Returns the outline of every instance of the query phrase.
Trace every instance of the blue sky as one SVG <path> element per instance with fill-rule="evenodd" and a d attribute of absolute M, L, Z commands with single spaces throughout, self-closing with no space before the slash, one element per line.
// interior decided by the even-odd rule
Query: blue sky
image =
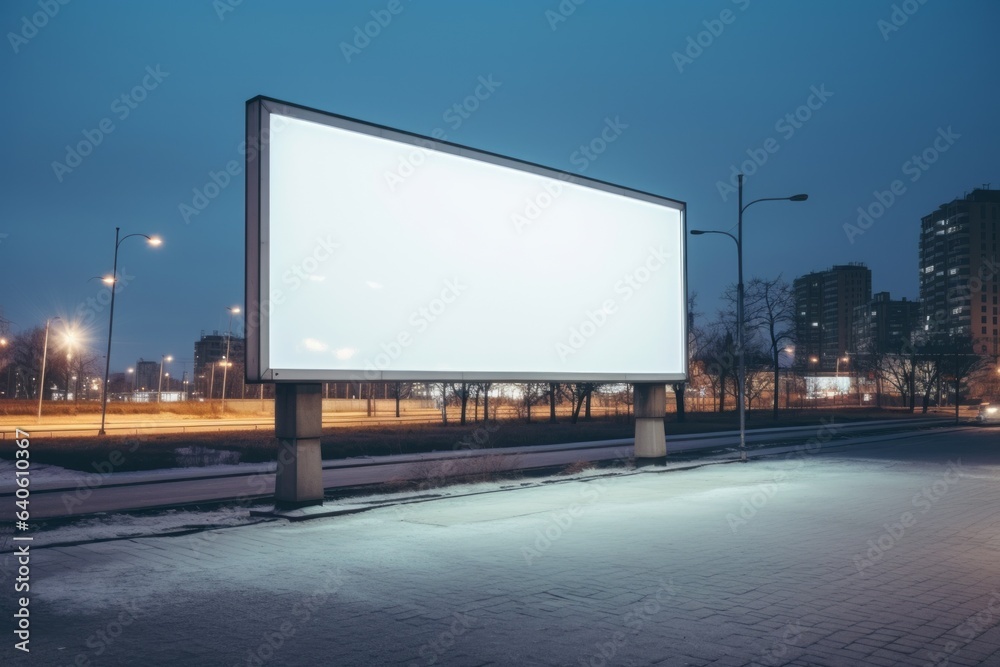
<path fill-rule="evenodd" d="M 873 290 L 917 298 L 917 235 L 920 216 L 986 182 L 1000 187 L 997 64 L 1000 60 L 1000 4 L 990 0 L 819 3 L 716 0 L 703 2 L 437 1 L 266 2 L 258 0 L 148 2 L 10 1 L 0 8 L 5 147 L 0 222 L 0 304 L 14 331 L 29 328 L 52 316 L 85 318 L 95 352 L 106 344 L 107 313 L 96 276 L 110 273 L 116 225 L 125 233 L 160 234 L 165 244 L 155 251 L 130 238 L 122 244 L 119 264 L 125 286 L 116 299 L 113 370 L 168 353 L 189 366 L 200 331 L 227 328 L 228 306 L 243 303 L 243 182 L 240 174 L 196 215 L 183 215 L 199 190 L 242 153 L 245 100 L 261 94 L 421 134 L 443 130 L 451 141 L 686 201 L 690 227 L 729 230 L 736 224 L 736 198 L 724 185 L 747 160 L 746 200 L 808 192 L 809 202 L 757 204 L 745 214 L 746 275 L 793 277 L 838 263 L 865 262 L 873 269 Z M 725 285 L 735 281 L 735 249 L 719 236 L 689 240 L 689 287 L 699 295 L 699 309 L 712 316 Z M 593 160 L 580 160 L 579 147 L 596 138 L 608 120 L 625 126 L 619 137 Z M 844 229 L 898 180 L 895 199 L 862 233 Z M 475 111 L 460 116 L 454 110 L 486 79 L 492 90 Z M 94 144 L 78 163 L 66 147 Z M 912 161 L 926 152 L 933 164 Z"/>

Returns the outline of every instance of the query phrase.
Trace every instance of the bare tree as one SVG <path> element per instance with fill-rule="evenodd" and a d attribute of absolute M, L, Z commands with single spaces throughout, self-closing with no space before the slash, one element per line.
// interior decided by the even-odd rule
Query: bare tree
<path fill-rule="evenodd" d="M 856 350 L 854 356 L 856 367 L 860 373 L 868 376 L 875 383 L 875 395 L 876 407 L 881 408 L 883 405 L 884 383 L 887 375 L 888 355 L 886 351 L 880 349 L 872 338 L 860 348 Z"/>
<path fill-rule="evenodd" d="M 917 355 L 915 346 L 907 342 L 898 353 L 885 355 L 882 376 L 886 382 L 896 390 L 902 398 L 904 404 L 912 413 L 915 408 L 916 374 Z"/>
<path fill-rule="evenodd" d="M 457 385 L 453 383 L 451 386 L 453 395 L 457 397 L 460 401 L 460 424 L 466 424 L 467 418 L 467 405 L 471 393 L 469 383 L 462 383 Z"/>
<path fill-rule="evenodd" d="M 599 385 L 596 383 L 575 383 L 567 386 L 568 391 L 573 404 L 572 415 L 571 419 L 572 423 L 577 423 L 581 409 L 585 402 L 589 402 L 590 396 Z M 584 416 L 589 419 L 589 414 Z"/>
<path fill-rule="evenodd" d="M 744 390 L 747 402 L 747 410 L 751 409 L 769 390 L 776 394 L 776 386 L 773 382 L 771 372 L 771 357 L 767 350 L 758 342 L 746 349 L 744 354 L 745 378 L 745 385 Z"/>
<path fill-rule="evenodd" d="M 691 293 L 687 300 L 687 344 L 688 357 L 686 360 L 686 374 L 690 379 L 693 357 L 697 335 L 695 331 L 696 310 L 695 309 L 697 293 Z M 686 382 L 677 382 L 672 384 L 672 388 L 675 398 L 676 417 L 678 422 L 685 422 L 685 400 Z"/>
<path fill-rule="evenodd" d="M 524 412 L 527 423 L 531 423 L 531 407 L 544 399 L 548 393 L 548 385 L 540 383 L 527 383 L 521 386 L 522 395 L 521 400 L 524 407 Z"/>
<path fill-rule="evenodd" d="M 489 422 L 489 397 L 493 382 L 485 382 L 480 385 L 481 386 L 484 399 L 483 400 L 483 418 L 485 422 Z"/>
<path fill-rule="evenodd" d="M 558 397 L 561 391 L 561 385 L 558 383 L 549 383 L 548 393 L 549 399 L 549 407 L 550 411 L 549 422 L 554 423 L 557 421 L 556 408 Z"/>
<path fill-rule="evenodd" d="M 42 359 L 42 350 L 45 334 L 44 327 L 35 327 L 28 330 L 20 332 L 11 339 L 10 346 L 10 356 L 15 372 L 21 377 L 20 392 L 26 400 L 33 398 L 37 399 L 40 387 L 40 374 Z"/>
<path fill-rule="evenodd" d="M 973 342 L 969 335 L 948 337 L 944 353 L 940 361 L 940 372 L 942 377 L 950 382 L 954 388 L 955 396 L 955 419 L 957 424 L 959 419 L 961 400 L 961 386 L 963 382 L 981 368 L 989 366 L 989 360 L 975 353 Z"/>
<path fill-rule="evenodd" d="M 696 361 L 704 370 L 704 375 L 707 379 L 717 400 L 718 412 L 724 412 L 726 408 L 726 396 L 730 393 L 735 396 L 735 391 L 730 388 L 730 379 L 735 385 L 736 369 L 736 351 L 733 338 L 732 330 L 727 327 L 726 322 L 717 320 L 709 328 L 706 333 L 703 344 L 698 351 L 698 357 Z"/>
<path fill-rule="evenodd" d="M 779 416 L 779 393 L 780 353 L 785 343 L 793 340 L 795 316 L 794 293 L 790 285 L 779 276 L 773 279 L 752 278 L 748 283 L 745 296 L 745 311 L 751 313 L 752 319 L 749 324 L 758 333 L 762 331 L 765 344 L 769 347 L 771 368 L 773 372 L 773 397 L 772 406 L 774 420 Z"/>
<path fill-rule="evenodd" d="M 448 391 L 448 387 L 447 383 L 442 383 L 441 386 L 442 393 L 441 398 L 442 422 L 445 425 L 447 425 L 447 413 Z"/>

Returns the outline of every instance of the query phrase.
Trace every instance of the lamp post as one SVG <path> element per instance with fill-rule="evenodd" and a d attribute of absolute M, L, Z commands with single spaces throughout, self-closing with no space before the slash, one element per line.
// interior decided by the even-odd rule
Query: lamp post
<path fill-rule="evenodd" d="M 707 230 L 691 230 L 691 234 L 696 235 L 710 233 L 723 234 L 733 239 L 736 244 L 738 261 L 737 305 L 738 369 L 738 391 L 740 434 L 740 462 L 746 462 L 745 431 L 745 390 L 744 315 L 743 247 L 743 212 L 752 205 L 764 201 L 804 201 L 808 199 L 808 194 L 799 194 L 787 197 L 769 198 L 760 198 L 743 205 L 743 180 L 744 176 L 741 172 L 738 176 L 738 231 L 735 237 L 727 232 Z"/>
<path fill-rule="evenodd" d="M 157 396 L 157 400 L 158 404 L 160 401 L 162 389 L 162 381 L 164 376 L 163 369 L 165 363 L 172 362 L 174 358 L 170 355 L 161 355 L 161 362 L 159 370 L 159 374 Z M 169 372 L 167 376 L 169 379 Z"/>
<path fill-rule="evenodd" d="M 229 319 L 226 350 L 222 388 L 222 397 L 221 410 L 223 414 L 225 410 L 227 373 L 230 362 L 231 339 L 232 329 L 232 320 L 234 315 L 240 313 L 240 309 L 237 305 L 227 308 L 229 315 Z"/>
<path fill-rule="evenodd" d="M 838 379 L 840 376 L 840 365 L 841 361 L 848 362 L 850 358 L 846 357 L 839 357 L 837 358 L 835 374 Z"/>
<path fill-rule="evenodd" d="M 45 379 L 45 375 L 47 356 L 48 341 L 50 325 L 53 320 L 60 320 L 60 317 L 57 316 L 46 320 L 45 332 L 43 346 L 43 357 L 41 367 L 39 387 L 39 397 L 37 415 L 38 420 L 41 420 L 42 410 L 42 402 L 44 395 Z"/>
<path fill-rule="evenodd" d="M 162 244 L 162 240 L 157 237 L 153 237 L 143 234 L 129 234 L 120 238 L 120 228 L 116 226 L 113 270 L 111 277 L 111 291 L 108 341 L 106 359 L 106 365 L 102 390 L 102 406 L 101 425 L 98 436 L 105 436 L 106 413 L 108 396 L 111 349 L 115 296 L 117 289 L 117 256 L 120 245 L 125 239 L 135 236 L 140 236 L 146 239 L 148 244 L 155 247 Z"/>
<path fill-rule="evenodd" d="M 10 399 L 11 372 L 13 365 L 7 362 L 8 375 L 6 384 L 4 388 L 3 397 L 6 399 Z M 6 349 L 10 342 L 4 337 L 0 337 L 0 348 Z"/>

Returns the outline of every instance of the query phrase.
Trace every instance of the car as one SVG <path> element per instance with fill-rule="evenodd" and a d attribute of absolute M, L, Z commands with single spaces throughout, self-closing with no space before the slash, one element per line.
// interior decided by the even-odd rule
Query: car
<path fill-rule="evenodd" d="M 996 422 L 1000 423 L 1000 401 L 996 401 L 992 402 L 985 402 L 980 404 L 978 413 L 976 419 L 978 423 L 989 423 Z"/>

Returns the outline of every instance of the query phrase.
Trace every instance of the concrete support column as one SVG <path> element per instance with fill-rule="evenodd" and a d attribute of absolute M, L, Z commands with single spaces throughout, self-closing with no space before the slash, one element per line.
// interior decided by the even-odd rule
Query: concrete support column
<path fill-rule="evenodd" d="M 666 397 L 664 384 L 643 384 L 634 384 L 634 403 L 636 420 L 634 453 L 636 466 L 661 465 L 666 462 L 665 428 L 664 424 Z"/>
<path fill-rule="evenodd" d="M 324 496 L 323 490 L 320 440 L 322 425 L 322 392 L 320 383 L 304 384 L 276 384 L 275 411 L 275 434 L 278 440 L 277 468 L 275 482 L 275 509 L 288 509 L 322 504 Z"/>

